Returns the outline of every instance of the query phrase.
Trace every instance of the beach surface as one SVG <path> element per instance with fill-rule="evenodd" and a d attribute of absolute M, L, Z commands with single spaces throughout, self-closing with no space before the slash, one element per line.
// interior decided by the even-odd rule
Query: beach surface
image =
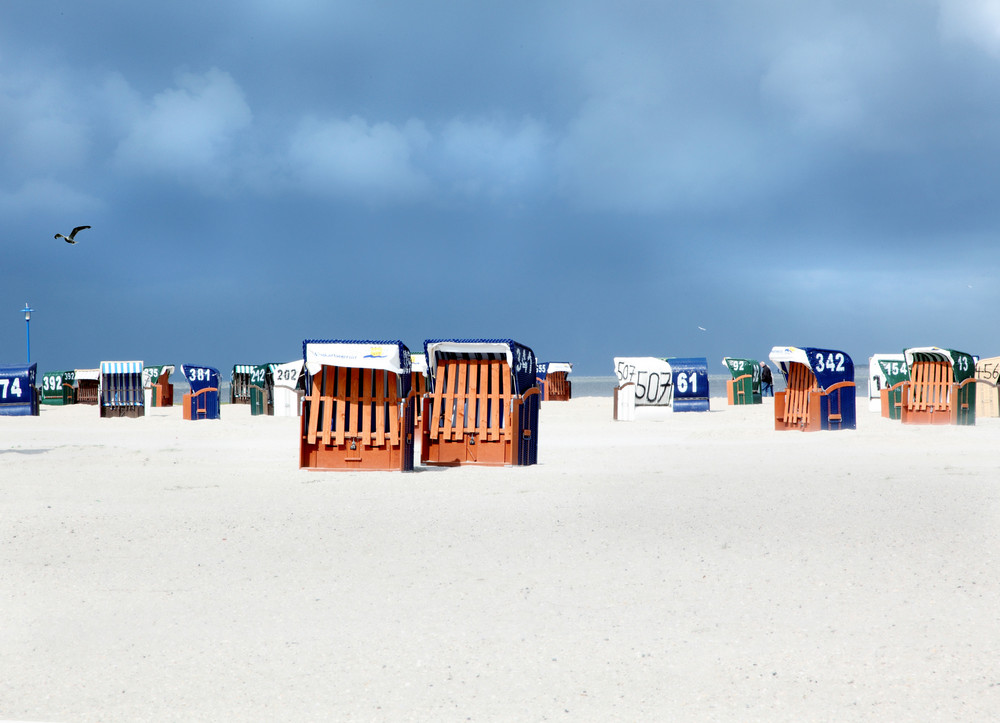
<path fill-rule="evenodd" d="M 247 406 L 224 405 L 220 421 L 184 421 L 179 407 L 149 410 L 143 419 L 99 419 L 96 406 L 44 407 L 39 418 L 0 418 L 0 719 L 43 721 L 466 721 L 710 721 L 989 720 L 1000 714 L 1000 419 L 980 419 L 975 427 L 905 427 L 859 405 L 857 431 L 774 432 L 772 406 L 732 407 L 715 398 L 708 413 L 639 414 L 636 422 L 613 422 L 610 398 L 586 397 L 542 404 L 538 465 L 524 468 L 420 468 L 414 473 L 304 471 L 297 468 L 298 419 L 250 416 Z"/>

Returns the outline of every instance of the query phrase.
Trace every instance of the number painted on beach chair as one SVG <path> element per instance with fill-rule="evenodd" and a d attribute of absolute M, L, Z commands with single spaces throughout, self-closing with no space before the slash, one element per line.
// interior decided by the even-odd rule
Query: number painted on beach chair
<path fill-rule="evenodd" d="M 22 390 L 19 376 L 12 379 L 6 378 L 0 378 L 0 398 L 6 400 L 10 398 L 17 397 L 19 400 L 22 396 Z"/>
<path fill-rule="evenodd" d="M 617 357 L 613 360 L 618 387 L 631 383 L 635 385 L 635 404 L 645 406 L 667 406 L 671 403 L 672 395 L 673 374 L 670 364 L 666 360 L 653 357 Z"/>

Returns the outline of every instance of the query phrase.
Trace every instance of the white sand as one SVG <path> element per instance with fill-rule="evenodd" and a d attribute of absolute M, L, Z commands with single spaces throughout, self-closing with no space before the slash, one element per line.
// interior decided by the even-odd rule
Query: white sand
<path fill-rule="evenodd" d="M 904 427 L 859 407 L 857 432 L 773 432 L 771 406 L 728 408 L 716 398 L 713 412 L 615 424 L 609 398 L 544 403 L 537 467 L 422 469 L 416 473 L 320 473 L 297 470 L 297 419 L 250 417 L 246 406 L 223 406 L 223 421 L 183 422 L 180 408 L 152 410 L 141 420 L 100 420 L 96 407 L 44 407 L 40 418 L 0 418 L 0 718 L 57 721 L 327 720 L 544 720 L 897 721 L 988 720 L 1000 714 L 1000 492 L 999 419 L 984 419 L 975 427 Z"/>

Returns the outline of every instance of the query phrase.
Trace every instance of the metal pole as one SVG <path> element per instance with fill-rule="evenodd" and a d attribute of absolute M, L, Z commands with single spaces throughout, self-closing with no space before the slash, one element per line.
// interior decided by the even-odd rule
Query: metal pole
<path fill-rule="evenodd" d="M 25 308 L 21 310 L 25 314 L 26 328 L 27 352 L 27 362 L 30 366 L 30 315 L 33 310 L 29 306 L 26 301 Z"/>

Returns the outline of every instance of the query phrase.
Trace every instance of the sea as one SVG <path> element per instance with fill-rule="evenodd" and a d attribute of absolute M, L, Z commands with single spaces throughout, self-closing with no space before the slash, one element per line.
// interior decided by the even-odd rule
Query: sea
<path fill-rule="evenodd" d="M 572 397 L 613 397 L 614 389 L 617 385 L 617 378 L 613 376 L 578 376 L 570 374 L 569 379 L 572 383 Z M 868 399 L 868 365 L 855 365 L 855 374 L 856 392 L 858 397 Z M 726 382 L 732 377 L 728 374 L 709 374 L 709 382 L 710 396 L 726 396 Z M 179 399 L 190 389 L 182 374 L 171 375 L 171 381 L 174 385 L 175 398 Z M 230 398 L 230 381 L 222 380 L 220 386 L 220 399 L 226 404 Z M 780 391 L 785 387 L 781 373 L 774 371 L 774 391 Z"/>
<path fill-rule="evenodd" d="M 614 389 L 617 385 L 617 378 L 613 376 L 577 376 L 570 374 L 568 378 L 572 383 L 572 397 L 613 397 Z M 867 399 L 869 395 L 868 384 L 868 364 L 863 365 L 855 365 L 856 396 Z M 726 382 L 732 378 L 730 374 L 709 374 L 709 384 L 710 396 L 721 397 L 726 396 Z M 785 388 L 783 377 L 777 370 L 773 370 L 775 392 Z"/>

